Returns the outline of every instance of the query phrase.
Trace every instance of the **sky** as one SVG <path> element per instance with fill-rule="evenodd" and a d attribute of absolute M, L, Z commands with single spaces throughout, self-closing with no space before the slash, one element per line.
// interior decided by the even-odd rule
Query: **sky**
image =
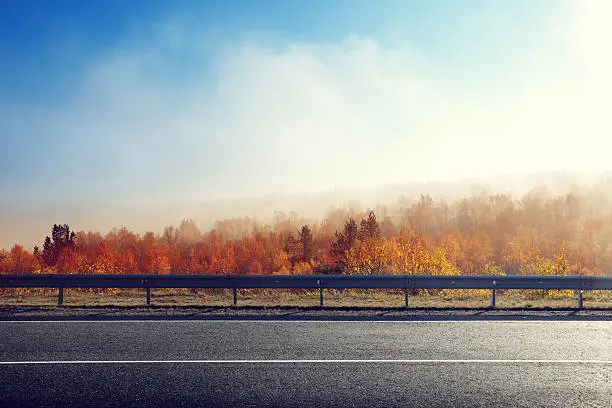
<path fill-rule="evenodd" d="M 316 191 L 418 181 L 449 180 L 551 170 L 610 171 L 612 67 L 612 1 L 527 0 L 499 1 L 473 0 L 309 0 L 128 1 L 118 0 L 64 1 L 0 0 L 0 210 L 0 235 L 34 211 L 52 213 L 53 206 L 112 204 L 132 206 Z"/>

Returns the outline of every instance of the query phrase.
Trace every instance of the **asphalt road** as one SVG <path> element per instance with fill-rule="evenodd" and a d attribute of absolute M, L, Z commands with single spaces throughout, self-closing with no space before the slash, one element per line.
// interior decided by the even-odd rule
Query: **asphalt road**
<path fill-rule="evenodd" d="M 378 321 L 167 321 L 132 321 L 0 322 L 0 407 L 37 406 L 327 406 L 375 407 L 382 406 L 555 406 L 612 406 L 612 321 L 408 321 L 400 322 Z"/>

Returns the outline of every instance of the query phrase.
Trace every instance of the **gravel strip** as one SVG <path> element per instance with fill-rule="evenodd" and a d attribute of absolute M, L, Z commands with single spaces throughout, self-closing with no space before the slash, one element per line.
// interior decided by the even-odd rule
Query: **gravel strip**
<path fill-rule="evenodd" d="M 317 307 L 258 307 L 254 306 L 232 307 L 165 307 L 161 306 L 141 307 L 79 307 L 23 306 L 0 306 L 0 320 L 47 320 L 78 319 L 89 320 L 164 319 L 185 319 L 208 320 L 220 319 L 253 320 L 262 319 L 285 320 L 453 320 L 589 320 L 612 321 L 612 309 L 569 309 L 531 308 L 527 309 L 513 308 L 413 308 L 409 309 L 397 308 L 353 307 L 326 307 L 322 309 Z"/>

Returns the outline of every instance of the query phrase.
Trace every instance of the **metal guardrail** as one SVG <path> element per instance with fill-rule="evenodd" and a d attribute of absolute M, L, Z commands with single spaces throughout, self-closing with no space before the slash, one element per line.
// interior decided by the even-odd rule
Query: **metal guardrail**
<path fill-rule="evenodd" d="M 220 288 L 233 289 L 234 305 L 237 305 L 237 289 L 246 288 L 288 289 L 292 288 L 319 289 L 320 305 L 323 306 L 323 289 L 329 289 L 376 288 L 403 289 L 405 297 L 405 306 L 408 307 L 408 294 L 410 289 L 491 289 L 491 307 L 495 307 L 497 289 L 548 289 L 575 290 L 578 295 L 578 307 L 583 308 L 582 294 L 584 290 L 612 290 L 612 277 L 574 276 L 483 276 L 415 275 L 161 275 L 143 274 L 125 275 L 95 274 L 91 275 L 73 274 L 0 274 L 0 288 L 58 288 L 58 306 L 63 304 L 63 289 L 68 288 L 145 288 L 147 293 L 146 304 L 151 304 L 151 288 Z"/>

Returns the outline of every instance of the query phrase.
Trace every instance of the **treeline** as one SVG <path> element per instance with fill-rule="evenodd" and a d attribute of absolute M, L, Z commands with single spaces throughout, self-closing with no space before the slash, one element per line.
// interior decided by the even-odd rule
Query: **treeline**
<path fill-rule="evenodd" d="M 219 220 L 211 231 L 201 231 L 193 220 L 184 220 L 176 227 L 166 227 L 162 234 L 136 234 L 125 228 L 115 229 L 104 235 L 97 232 L 71 231 L 69 225 L 55 225 L 41 247 L 29 252 L 19 245 L 0 251 L 0 272 L 7 273 L 123 273 L 260 274 L 265 273 L 288 274 L 331 273 L 364 274 L 376 273 L 391 274 L 415 273 L 438 274 L 480 274 L 607 275 L 612 262 L 612 213 L 606 196 L 591 192 L 550 196 L 537 189 L 519 199 L 506 195 L 479 195 L 450 202 L 424 195 L 413 201 L 401 199 L 395 211 L 382 207 L 366 212 L 337 207 L 320 222 L 303 219 L 296 214 L 277 213 L 273 223 L 263 224 L 249 218 Z"/>

